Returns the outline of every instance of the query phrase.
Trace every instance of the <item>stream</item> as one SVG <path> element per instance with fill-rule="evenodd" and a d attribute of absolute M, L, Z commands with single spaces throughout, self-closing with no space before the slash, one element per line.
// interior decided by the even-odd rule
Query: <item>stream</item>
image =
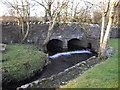
<path fill-rule="evenodd" d="M 46 66 L 44 68 L 42 72 L 38 74 L 34 77 L 33 77 L 31 81 L 31 79 L 26 81 L 27 82 L 23 82 L 18 84 L 11 85 L 7 88 L 13 88 L 13 87 L 15 88 L 11 90 L 15 90 L 16 87 L 23 85 L 27 83 L 29 83 L 36 80 L 40 80 L 44 78 L 47 78 L 51 76 L 59 73 L 64 71 L 66 69 L 73 66 L 74 65 L 82 61 L 84 61 L 93 56 L 94 54 L 95 56 L 95 54 L 88 50 L 77 50 L 75 51 L 71 51 L 58 53 L 53 55 L 49 56 L 48 57 L 51 63 L 50 63 Z M 10 90 L 12 89 L 8 89 L 6 90 Z"/>
<path fill-rule="evenodd" d="M 60 72 L 62 72 L 66 69 L 82 61 L 86 60 L 92 56 L 93 56 L 93 53 L 88 50 L 79 50 L 75 51 L 71 51 L 58 53 L 51 56 L 48 56 L 49 59 L 51 63 L 46 66 L 43 71 L 43 72 L 40 77 L 39 76 L 37 80 L 40 80 L 41 79 L 50 77 L 51 75 L 58 74 Z"/>

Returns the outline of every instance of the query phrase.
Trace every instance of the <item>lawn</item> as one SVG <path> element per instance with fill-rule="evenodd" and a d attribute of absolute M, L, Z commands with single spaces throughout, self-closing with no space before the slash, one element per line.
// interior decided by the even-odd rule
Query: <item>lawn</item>
<path fill-rule="evenodd" d="M 2 54 L 2 60 L 5 62 L 2 62 L 2 68 L 1 66 L 2 70 L 3 78 L 2 78 L 5 83 L 13 81 L 17 82 L 23 80 L 24 80 L 35 75 L 36 72 L 42 69 L 45 63 L 46 55 L 46 54 L 41 51 L 38 50 L 37 47 L 36 47 L 32 45 L 20 45 L 16 44 L 18 45 L 7 45 L 6 49 Z"/>
<path fill-rule="evenodd" d="M 94 67 L 83 73 L 82 75 L 75 79 L 70 81 L 67 85 L 62 86 L 59 88 L 118 88 L 118 59 L 119 61 L 118 57 L 118 53 L 120 53 L 120 51 L 118 51 L 118 40 L 120 39 L 111 39 L 109 43 L 110 46 L 114 47 L 116 51 L 115 52 L 114 56 L 111 58 L 99 64 L 98 64 Z"/>

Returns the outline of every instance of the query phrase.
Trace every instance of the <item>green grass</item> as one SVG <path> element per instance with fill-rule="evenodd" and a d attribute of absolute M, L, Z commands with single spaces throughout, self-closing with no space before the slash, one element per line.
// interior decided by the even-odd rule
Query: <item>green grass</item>
<path fill-rule="evenodd" d="M 41 69 L 45 63 L 46 54 L 38 50 L 35 46 L 27 45 L 7 45 L 5 52 L 3 52 L 2 56 L 2 60 L 8 60 L 2 63 L 3 76 L 3 79 L 7 77 L 7 79 L 12 80 L 18 81 L 25 80 L 25 79 L 30 77 L 34 75 L 37 71 Z"/>
<path fill-rule="evenodd" d="M 110 45 L 111 46 L 115 48 L 116 49 L 115 54 L 112 58 L 108 59 L 108 60 L 96 65 L 96 66 L 83 73 L 82 75 L 75 79 L 70 81 L 67 85 L 62 86 L 59 88 L 118 88 L 118 59 L 119 61 L 118 57 L 118 53 L 119 53 L 118 50 L 118 39 L 111 39 L 109 43 Z"/>

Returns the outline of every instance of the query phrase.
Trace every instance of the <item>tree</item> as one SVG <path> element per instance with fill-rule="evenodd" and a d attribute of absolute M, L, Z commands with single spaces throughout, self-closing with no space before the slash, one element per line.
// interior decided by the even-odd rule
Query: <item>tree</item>
<path fill-rule="evenodd" d="M 120 8 L 119 6 L 116 10 L 114 20 L 113 22 L 114 26 L 118 26 L 119 24 L 119 22 L 120 18 L 119 20 L 120 16 Z"/>
<path fill-rule="evenodd" d="M 13 0 L 15 1 L 11 2 L 7 0 L 5 0 L 3 3 L 7 6 L 9 6 L 10 10 L 11 10 L 15 13 L 11 13 L 15 15 L 13 16 L 16 16 L 18 24 L 18 25 L 20 28 L 20 36 L 21 40 L 19 40 L 23 43 L 27 37 L 29 33 L 30 29 L 30 23 L 29 25 L 30 17 L 30 10 L 31 8 L 29 0 L 21 0 L 17 1 L 19 0 Z"/>
<path fill-rule="evenodd" d="M 44 39 L 43 47 L 46 46 L 46 45 L 48 42 L 52 34 L 54 26 L 57 20 L 58 16 L 59 14 L 60 16 L 60 14 L 65 7 L 67 7 L 68 2 L 67 1 L 67 0 L 62 1 L 60 2 L 57 0 L 47 0 L 49 1 L 45 0 L 46 1 L 42 0 L 40 1 L 42 2 L 35 0 L 34 1 L 36 2 L 45 9 L 45 15 L 47 16 L 49 23 L 49 25 L 47 35 L 45 41 Z"/>
<path fill-rule="evenodd" d="M 118 7 L 119 1 L 120 0 L 113 0 L 113 2 L 110 2 L 110 0 L 108 0 L 106 7 L 107 8 L 103 11 L 102 20 L 101 34 L 100 41 L 100 45 L 99 56 L 101 57 L 105 57 L 106 55 L 106 49 L 108 44 L 109 36 L 111 29 L 111 28 L 115 14 L 116 10 L 117 5 Z M 106 21 L 106 17 L 109 12 L 109 20 L 107 25 L 107 27 L 105 23 Z"/>
<path fill-rule="evenodd" d="M 96 9 L 93 13 L 93 14 L 92 22 L 95 24 L 101 24 L 102 20 L 101 21 L 102 16 L 102 12 L 101 12 L 97 10 Z"/>

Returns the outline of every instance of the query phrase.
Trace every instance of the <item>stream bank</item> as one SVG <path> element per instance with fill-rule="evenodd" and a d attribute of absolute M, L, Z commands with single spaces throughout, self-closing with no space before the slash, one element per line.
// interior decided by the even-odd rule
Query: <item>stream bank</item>
<path fill-rule="evenodd" d="M 43 72 L 38 72 L 38 74 L 34 77 L 31 79 L 29 79 L 25 81 L 21 82 L 17 84 L 14 83 L 10 85 L 6 88 L 7 90 L 12 89 L 16 89 L 17 87 L 21 87 L 20 86 L 25 84 L 28 83 L 38 80 L 42 80 L 42 79 L 51 77 L 52 75 L 56 75 L 60 73 L 61 72 L 63 72 L 67 69 L 77 64 L 78 63 L 79 63 L 86 60 L 95 54 L 91 53 L 87 54 L 89 53 L 78 53 L 76 54 L 69 55 L 63 56 L 65 55 L 55 58 L 49 58 L 49 61 L 52 62 L 45 66 L 44 67 L 42 71 Z"/>
<path fill-rule="evenodd" d="M 46 66 L 44 68 L 41 74 L 40 74 L 33 80 L 29 82 L 31 83 L 23 84 L 22 85 L 17 87 L 18 90 L 22 88 L 24 89 L 33 88 L 57 88 L 61 85 L 63 85 L 67 83 L 68 81 L 73 79 L 77 77 L 83 73 L 85 71 L 99 63 L 104 61 L 108 59 L 101 60 L 100 58 L 99 58 L 93 55 L 96 55 L 94 54 L 72 54 L 74 55 L 62 56 L 58 58 L 52 59 L 50 59 L 51 63 L 50 63 Z M 107 53 L 109 59 L 114 53 L 114 49 L 111 47 L 107 49 L 108 52 Z"/>
<path fill-rule="evenodd" d="M 69 81 L 79 76 L 83 73 L 90 68 L 94 67 L 95 65 L 100 63 L 108 59 L 100 59 L 99 57 L 93 56 L 88 59 L 84 61 L 82 61 L 66 69 L 62 72 L 60 72 L 57 74 L 51 76 L 47 78 L 39 79 L 30 83 L 23 85 L 17 88 L 18 90 L 23 89 L 28 89 L 43 88 L 59 88 L 60 85 L 64 85 Z M 107 51 L 106 54 L 108 58 L 110 58 L 114 55 L 115 49 L 111 47 L 107 47 Z"/>
<path fill-rule="evenodd" d="M 98 60 L 100 59 L 94 56 L 90 58 L 85 61 L 80 62 L 74 65 L 73 66 L 66 69 L 62 72 L 60 72 L 57 74 L 55 74 L 47 78 L 45 78 L 38 80 L 32 82 L 21 86 L 22 87 L 18 87 L 18 90 L 22 89 L 21 88 L 25 89 L 32 88 L 57 88 L 61 85 L 63 85 L 67 83 L 68 81 L 73 79 L 77 77 L 83 73 L 85 71 L 97 64 L 105 60 Z"/>

